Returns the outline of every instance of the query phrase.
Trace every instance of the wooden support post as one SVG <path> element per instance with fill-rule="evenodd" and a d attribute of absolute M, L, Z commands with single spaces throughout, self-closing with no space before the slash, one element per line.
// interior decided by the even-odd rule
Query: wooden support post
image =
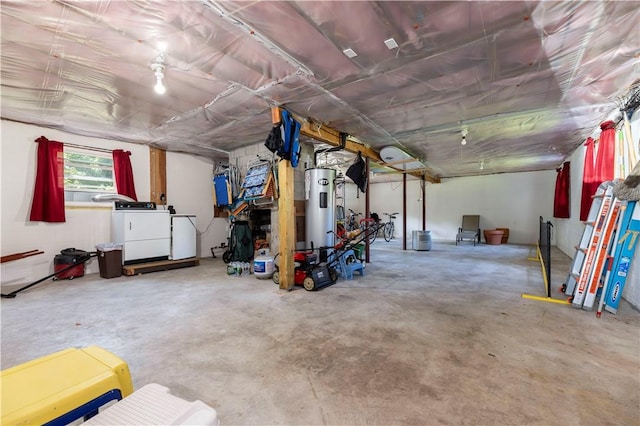
<path fill-rule="evenodd" d="M 294 266 L 293 255 L 296 240 L 295 223 L 294 192 L 294 171 L 289 161 L 285 160 L 281 160 L 278 164 L 278 176 L 280 193 L 278 200 L 278 221 L 279 243 L 279 288 L 285 290 L 289 290 L 295 285 L 294 276 Z"/>
<path fill-rule="evenodd" d="M 166 151 L 161 149 L 150 147 L 150 201 L 154 202 L 157 204 L 165 204 L 167 195 L 166 186 Z M 165 197 L 164 200 L 160 198 L 163 193 Z"/>

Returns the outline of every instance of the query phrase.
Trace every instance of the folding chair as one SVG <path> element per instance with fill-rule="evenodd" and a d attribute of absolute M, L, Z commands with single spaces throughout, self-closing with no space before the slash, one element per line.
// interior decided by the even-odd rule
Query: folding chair
<path fill-rule="evenodd" d="M 480 225 L 479 227 L 480 215 L 463 215 L 462 220 L 462 226 L 460 227 L 456 236 L 456 245 L 464 240 L 470 240 L 474 242 L 474 246 L 480 242 Z"/>

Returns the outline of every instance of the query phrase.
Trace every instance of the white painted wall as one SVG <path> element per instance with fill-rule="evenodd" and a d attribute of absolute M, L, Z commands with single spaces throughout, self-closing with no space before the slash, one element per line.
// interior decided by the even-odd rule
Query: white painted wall
<path fill-rule="evenodd" d="M 110 229 L 111 203 L 79 203 L 67 204 L 65 223 L 29 222 L 29 216 L 35 178 L 37 144 L 33 141 L 41 135 L 53 140 L 111 149 L 124 149 L 132 152 L 131 159 L 137 195 L 142 202 L 150 197 L 149 150 L 147 146 L 113 141 L 70 134 L 61 131 L 2 120 L 0 124 L 0 142 L 1 234 L 0 247 L 3 255 L 35 249 L 44 250 L 44 254 L 2 264 L 0 271 L 2 285 L 23 285 L 53 273 L 53 258 L 60 250 L 70 247 L 94 252 L 96 244 L 110 242 Z M 169 201 L 182 213 L 193 213 L 198 215 L 198 228 L 203 231 L 211 217 L 212 165 L 206 160 L 180 154 L 167 153 L 167 189 Z M 226 239 L 226 226 L 215 223 L 200 240 L 200 254 L 205 257 L 211 255 L 209 247 Z M 98 273 L 98 262 L 94 259 L 86 263 L 86 273 Z M 225 223 L 225 219 L 215 219 Z"/>
<path fill-rule="evenodd" d="M 228 220 L 224 218 L 214 218 L 212 191 L 213 164 L 211 160 L 205 158 L 182 153 L 167 152 L 166 159 L 167 187 L 167 205 L 173 205 L 177 214 L 195 214 L 197 218 L 197 257 L 211 257 L 211 248 L 227 242 L 228 228 Z"/>
<path fill-rule="evenodd" d="M 555 183 L 555 171 L 532 172 L 446 179 L 439 184 L 426 184 L 426 229 L 431 231 L 432 241 L 454 241 L 464 214 L 480 214 L 480 229 L 510 228 L 509 243 L 522 244 L 535 244 L 539 234 L 539 217 L 554 223 L 553 212 L 553 202 Z M 403 224 L 402 211 L 402 182 L 388 182 L 371 184 L 371 210 L 380 214 L 382 219 L 387 219 L 382 213 L 400 212 L 396 221 L 396 234 L 400 238 Z M 412 230 L 422 230 L 422 206 L 420 183 L 417 179 L 407 179 L 407 246 L 410 247 Z"/>
<path fill-rule="evenodd" d="M 345 198 L 344 202 L 345 212 L 346 218 L 350 214 L 349 209 L 353 210 L 356 213 L 361 213 L 358 219 L 364 218 L 365 212 L 365 194 L 359 191 L 358 187 L 352 182 L 350 178 L 345 177 Z"/>

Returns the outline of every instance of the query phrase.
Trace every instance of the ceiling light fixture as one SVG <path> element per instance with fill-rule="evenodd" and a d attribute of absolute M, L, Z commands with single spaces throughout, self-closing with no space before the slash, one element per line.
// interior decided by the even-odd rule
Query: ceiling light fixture
<path fill-rule="evenodd" d="M 480 164 L 480 170 L 484 170 L 484 161 L 481 161 Z"/>
<path fill-rule="evenodd" d="M 151 68 L 156 78 L 156 84 L 154 87 L 155 92 L 159 94 L 163 94 L 167 91 L 163 83 L 164 73 L 166 66 L 164 62 L 164 54 L 160 53 L 156 59 L 154 63 L 151 64 Z"/>
<path fill-rule="evenodd" d="M 353 49 L 349 48 L 346 49 L 342 51 L 348 58 L 352 58 L 357 56 L 357 54 Z"/>
<path fill-rule="evenodd" d="M 396 41 L 392 38 L 390 38 L 386 40 L 385 39 L 384 43 L 387 47 L 390 51 L 391 50 L 398 47 L 398 45 Z"/>
<path fill-rule="evenodd" d="M 467 128 L 463 128 L 461 132 L 461 145 L 463 145 L 463 146 L 467 144 L 466 135 L 467 137 L 468 132 Z"/>

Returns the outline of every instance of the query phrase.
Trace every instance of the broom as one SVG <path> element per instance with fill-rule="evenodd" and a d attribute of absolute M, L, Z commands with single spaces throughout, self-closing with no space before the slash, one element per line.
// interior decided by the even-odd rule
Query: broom
<path fill-rule="evenodd" d="M 613 195 L 620 200 L 635 201 L 640 201 L 640 161 L 638 161 L 628 176 L 622 181 L 615 184 L 613 191 Z"/>

